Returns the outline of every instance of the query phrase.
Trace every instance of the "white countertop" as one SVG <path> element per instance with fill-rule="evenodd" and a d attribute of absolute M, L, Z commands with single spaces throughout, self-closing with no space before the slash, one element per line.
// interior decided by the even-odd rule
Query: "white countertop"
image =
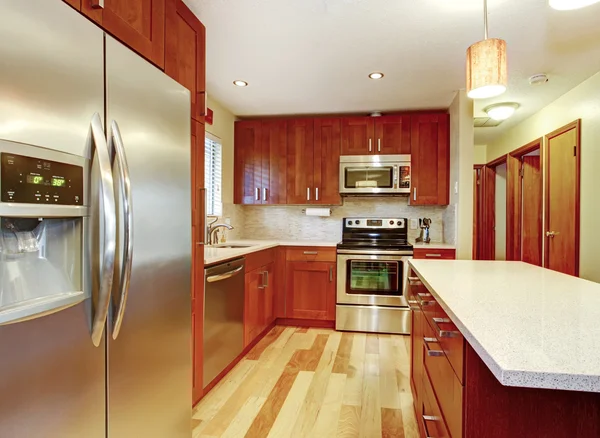
<path fill-rule="evenodd" d="M 541 268 L 521 262 L 430 260 L 410 260 L 415 271 L 500 383 L 507 386 L 600 392 L 600 284 Z"/>
<path fill-rule="evenodd" d="M 284 241 L 260 240 L 231 240 L 222 245 L 252 245 L 244 248 L 222 248 L 205 245 L 204 254 L 204 261 L 205 265 L 209 265 L 235 258 L 266 249 L 281 246 L 301 246 L 324 247 L 336 247 L 338 241 Z"/>
<path fill-rule="evenodd" d="M 424 243 L 421 242 L 417 243 L 413 243 L 413 247 L 416 249 L 456 249 L 456 245 L 454 244 L 442 243 L 436 242 Z"/>

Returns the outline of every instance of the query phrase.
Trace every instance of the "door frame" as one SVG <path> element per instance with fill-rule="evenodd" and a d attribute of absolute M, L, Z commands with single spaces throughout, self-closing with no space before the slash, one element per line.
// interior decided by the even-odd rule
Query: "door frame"
<path fill-rule="evenodd" d="M 543 212 L 544 210 L 543 233 L 543 254 L 544 258 L 542 266 L 547 267 L 549 255 L 548 235 L 546 235 L 550 210 L 549 208 L 550 204 L 550 161 L 549 144 L 550 140 L 572 129 L 576 129 L 576 143 L 575 148 L 576 158 L 576 188 L 575 211 L 575 275 L 579 277 L 580 263 L 580 197 L 581 175 L 581 119 L 578 119 L 544 136 L 544 142 L 546 150 L 546 157 L 544 167 L 544 176 L 545 180 L 544 189 L 545 191 Z"/>
<path fill-rule="evenodd" d="M 473 239 L 472 256 L 473 260 L 481 260 L 483 252 L 483 233 L 480 231 L 483 229 L 484 213 L 484 171 L 485 165 L 479 164 L 473 165 L 473 186 L 474 184 L 473 197 L 474 212 L 473 221 Z"/>
<path fill-rule="evenodd" d="M 522 200 L 521 169 L 521 161 L 522 157 L 539 149 L 541 163 L 544 163 L 544 139 L 541 137 L 509 153 L 507 159 L 507 246 L 507 260 L 513 260 L 518 261 L 522 260 L 522 219 L 523 215 Z M 542 247 L 542 256 L 544 251 Z"/>
<path fill-rule="evenodd" d="M 497 166 L 504 164 L 508 165 L 508 154 L 505 154 L 487 163 L 482 169 L 483 191 L 483 218 L 481 230 L 483 246 L 481 256 L 481 260 L 495 260 L 495 248 L 496 244 L 495 235 L 495 209 L 496 205 L 495 200 L 495 195 L 496 185 L 495 183 Z M 507 241 L 508 239 L 508 229 L 507 231 Z M 507 214 L 508 212 L 508 204 L 507 206 Z"/>

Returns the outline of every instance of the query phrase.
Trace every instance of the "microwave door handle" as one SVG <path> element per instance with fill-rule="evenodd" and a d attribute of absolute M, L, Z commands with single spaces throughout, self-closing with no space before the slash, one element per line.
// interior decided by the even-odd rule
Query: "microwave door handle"
<path fill-rule="evenodd" d="M 99 113 L 95 113 L 92 118 L 91 125 L 92 138 L 95 148 L 100 175 L 100 202 L 102 207 L 104 228 L 103 239 L 103 254 L 101 254 L 102 268 L 99 274 L 99 285 L 98 300 L 94 310 L 91 333 L 92 342 L 96 347 L 100 345 L 105 324 L 109 309 L 113 278 L 116 247 L 116 214 L 113 178 L 109 152 Z"/>
<path fill-rule="evenodd" d="M 122 325 L 126 307 L 130 283 L 132 267 L 133 249 L 133 210 L 130 172 L 122 139 L 119 127 L 117 122 L 113 120 L 111 124 L 111 132 L 109 143 L 110 151 L 114 146 L 115 154 L 115 158 L 118 164 L 120 184 L 120 194 L 123 200 L 123 210 L 124 216 L 123 233 L 124 237 L 121 275 L 118 287 L 118 305 L 114 316 L 112 334 L 113 339 L 117 339 Z"/>
<path fill-rule="evenodd" d="M 394 189 L 398 189 L 399 187 L 399 166 L 395 165 L 394 164 L 393 171 L 393 185 Z"/>

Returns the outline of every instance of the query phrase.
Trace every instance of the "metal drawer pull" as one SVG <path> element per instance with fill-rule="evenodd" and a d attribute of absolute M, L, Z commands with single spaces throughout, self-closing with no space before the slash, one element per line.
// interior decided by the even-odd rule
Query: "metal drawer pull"
<path fill-rule="evenodd" d="M 318 255 L 318 251 L 304 251 L 303 254 L 306 255 Z"/>
<path fill-rule="evenodd" d="M 440 419 L 440 417 L 428 415 L 422 414 L 424 415 L 422 415 L 426 438 L 436 438 L 431 436 L 430 437 L 429 432 L 427 426 L 427 422 L 438 422 Z"/>
<path fill-rule="evenodd" d="M 428 300 L 420 299 L 419 301 L 419 305 L 423 307 L 426 306 L 430 306 L 435 304 L 435 301 L 433 300 Z M 427 293 L 419 293 L 417 294 L 418 298 L 429 297 L 431 297 L 431 294 Z"/>
<path fill-rule="evenodd" d="M 444 352 L 441 350 L 431 350 L 429 347 L 429 343 L 432 343 L 439 344 L 438 340 L 436 338 L 424 337 L 423 339 L 427 351 L 427 355 L 431 357 L 437 357 L 444 356 Z"/>
<path fill-rule="evenodd" d="M 438 258 L 443 256 L 442 255 L 438 253 L 426 253 L 425 256 L 428 257 L 434 257 Z"/>
<path fill-rule="evenodd" d="M 419 305 L 418 307 L 419 301 L 415 300 L 407 300 L 407 302 L 409 305 L 409 309 L 412 310 L 420 310 L 420 309 Z"/>
<path fill-rule="evenodd" d="M 450 324 L 453 322 L 449 319 L 445 318 L 434 317 L 432 319 L 438 334 L 438 337 L 443 338 L 451 338 L 458 337 L 461 335 L 459 331 L 451 330 L 442 330 L 439 326 L 439 324 Z"/>
<path fill-rule="evenodd" d="M 408 278 L 409 282 L 418 282 L 420 283 L 421 281 L 419 277 L 411 277 L 409 276 Z"/>
<path fill-rule="evenodd" d="M 415 300 L 407 300 L 408 304 L 419 304 L 419 301 Z"/>

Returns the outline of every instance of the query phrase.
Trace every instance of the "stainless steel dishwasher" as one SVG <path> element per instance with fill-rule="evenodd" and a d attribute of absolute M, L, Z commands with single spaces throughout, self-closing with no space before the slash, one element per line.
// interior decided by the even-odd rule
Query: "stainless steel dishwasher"
<path fill-rule="evenodd" d="M 205 387 L 243 351 L 244 332 L 243 321 L 244 315 L 245 259 L 241 258 L 205 268 L 204 319 L 203 343 L 204 349 L 203 387 Z"/>

